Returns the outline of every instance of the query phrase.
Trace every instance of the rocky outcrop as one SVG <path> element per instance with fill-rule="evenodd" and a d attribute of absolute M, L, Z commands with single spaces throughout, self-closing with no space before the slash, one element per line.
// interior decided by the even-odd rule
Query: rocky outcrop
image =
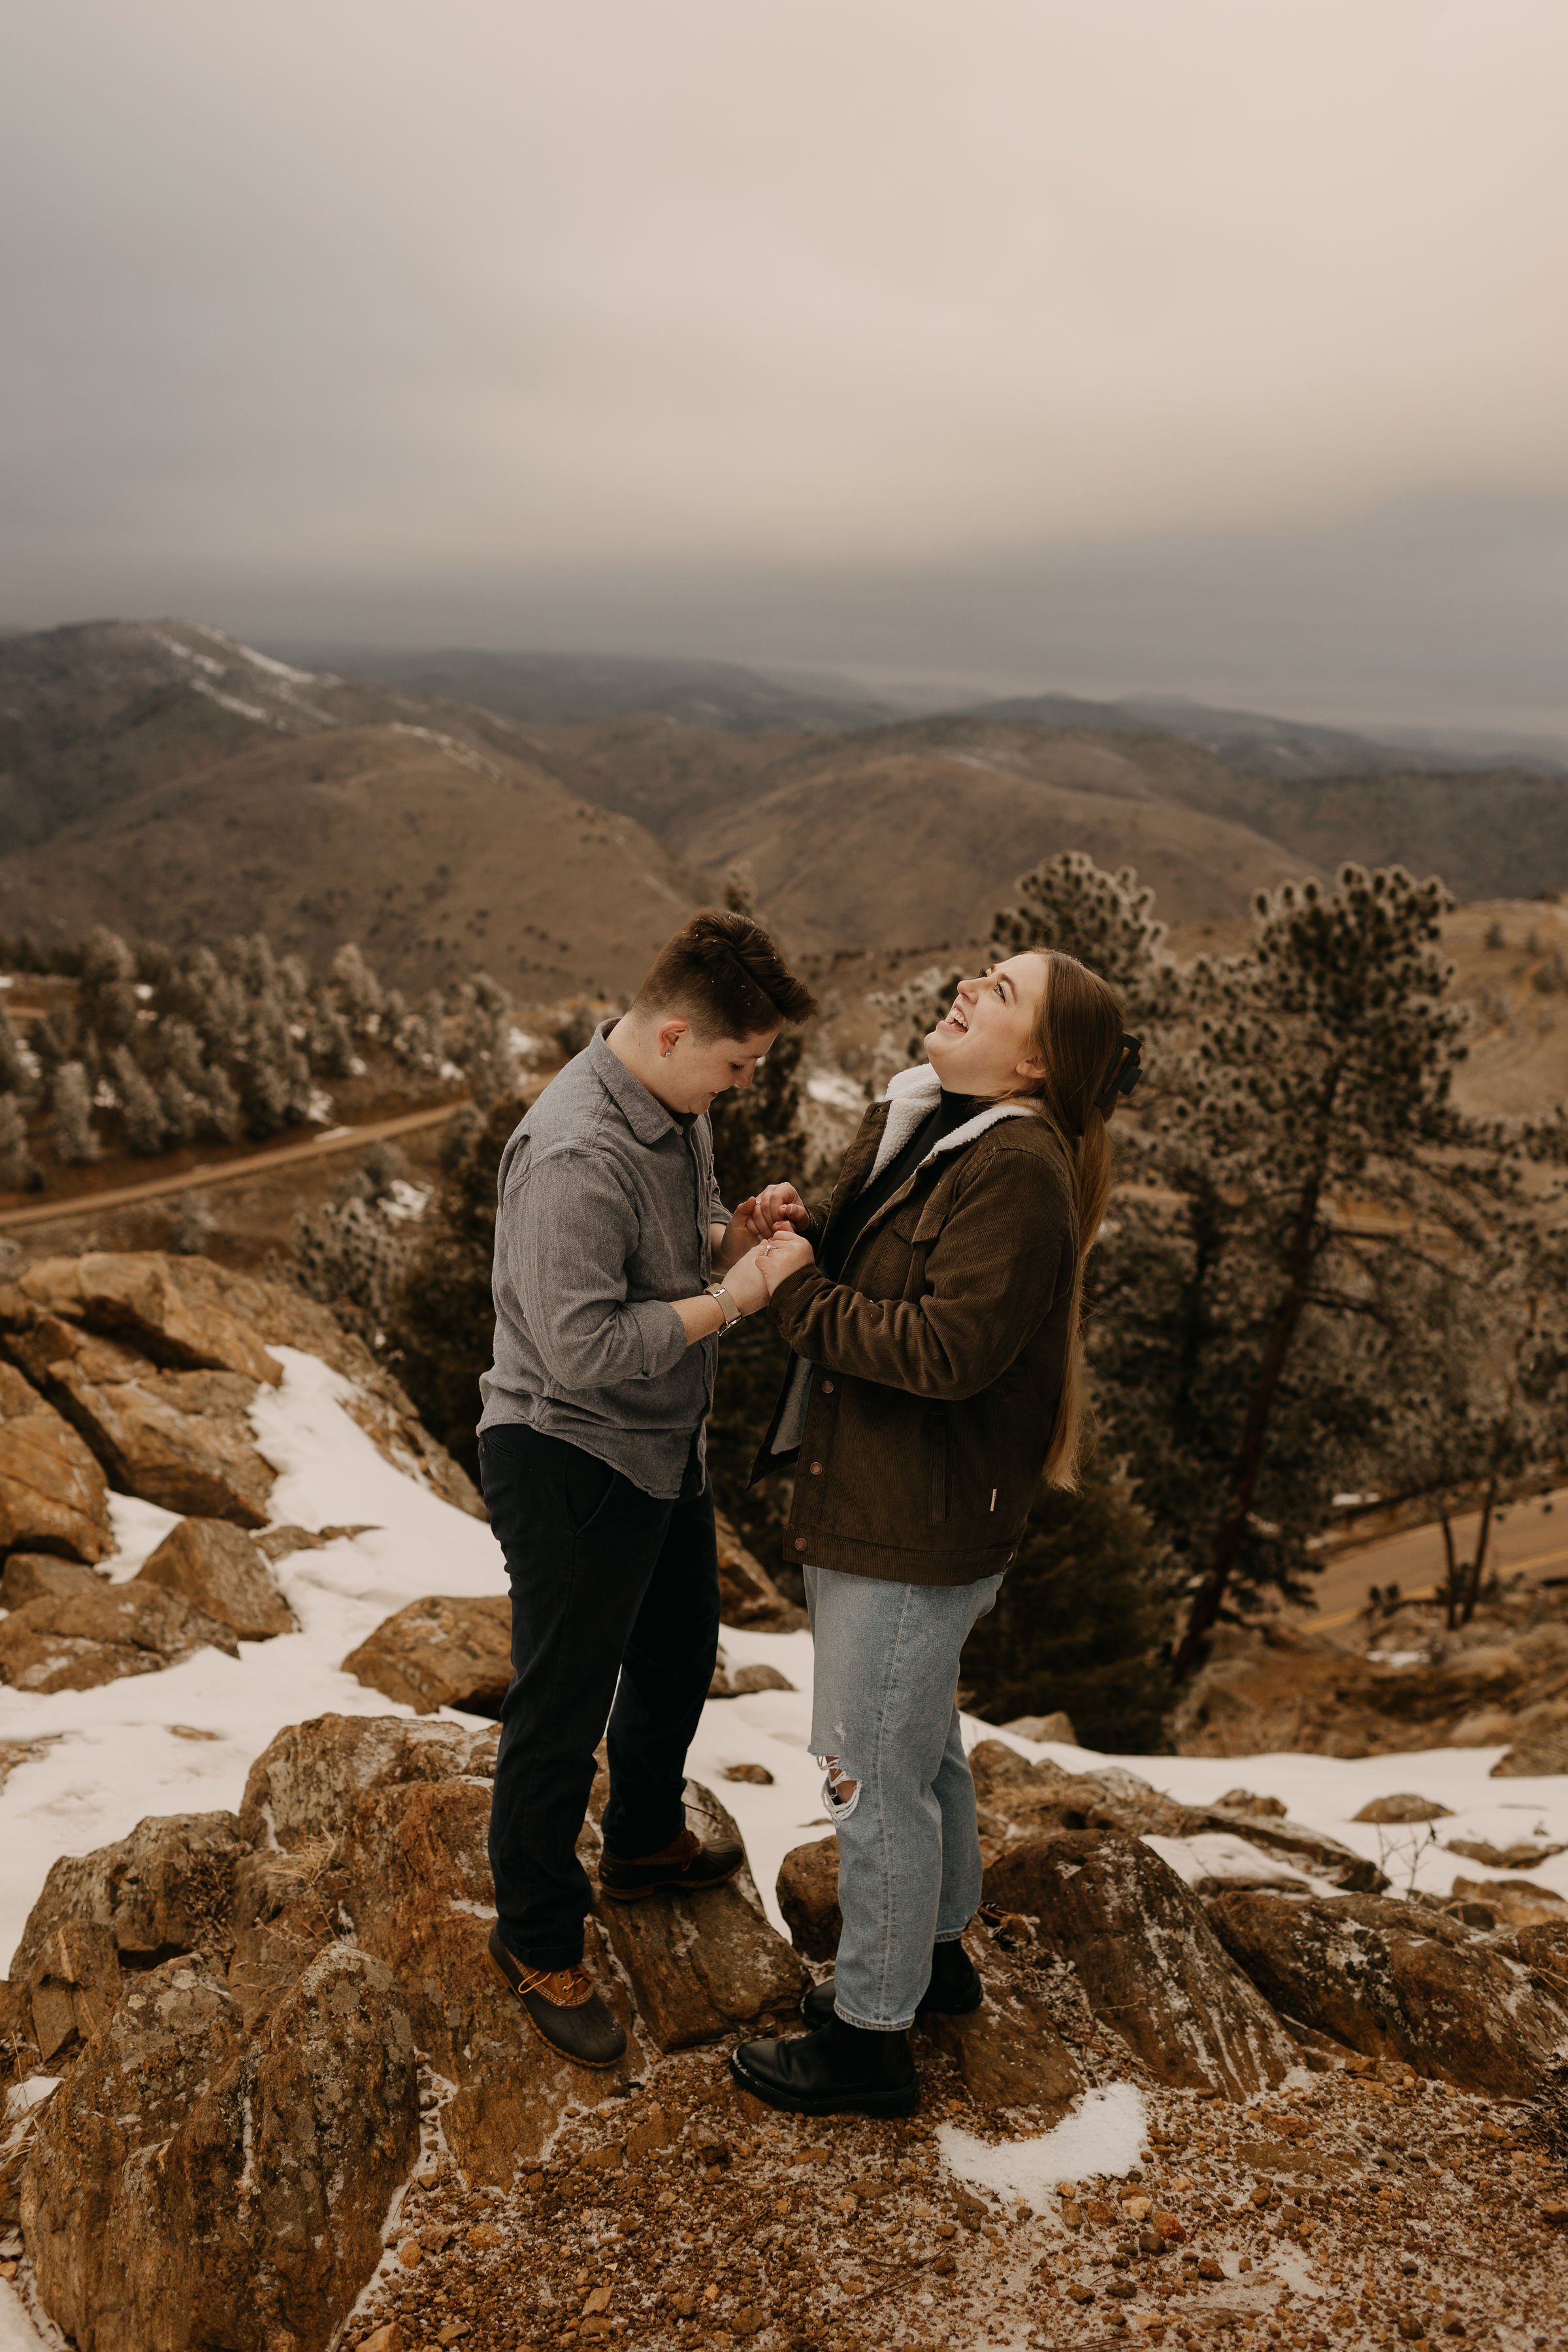
<path fill-rule="evenodd" d="M 381 2253 L 381 2221 L 418 2145 L 418 2105 L 413 2033 L 389 1972 L 362 1951 L 331 1945 L 308 1966 L 254 2042 L 217 1971 L 205 1958 L 176 1958 L 152 1971 L 125 2000 L 45 2110 L 23 2184 L 22 2221 L 43 2305 L 62 2329 L 91 2352 L 183 2352 L 199 2343 L 253 2352 L 327 2344 Z"/>
<path fill-rule="evenodd" d="M 806 1625 L 806 1612 L 788 1601 L 761 1563 L 742 1542 L 723 1512 L 715 1512 L 715 1528 L 720 1576 L 721 1622 L 733 1626 L 777 1632 L 794 1631 Z"/>
<path fill-rule="evenodd" d="M 1001 1852 L 1011 1836 L 1029 1828 L 1112 1829 L 1131 1836 L 1179 1840 L 1227 1832 L 1280 1860 L 1348 1889 L 1373 1891 L 1387 1883 L 1374 1864 L 1330 1836 L 1289 1820 L 1282 1806 L 1233 1791 L 1246 1801 L 1203 1807 L 1178 1804 L 1125 1769 L 1113 1767 L 1079 1774 L 1068 1773 L 1047 1759 L 1033 1765 L 1002 1741 L 977 1744 L 970 1759 L 983 1817 L 983 1843 L 990 1853 Z"/>
<path fill-rule="evenodd" d="M 161 1370 L 150 1359 L 127 1345 L 38 1310 L 16 1311 L 13 1296 L 0 1306 L 0 1332 L 13 1358 L 31 1381 L 71 1422 L 120 1489 L 176 1512 L 227 1518 L 247 1528 L 265 1525 L 275 1472 L 258 1449 L 247 1413 L 260 1384 L 247 1375 L 226 1370 Z"/>
<path fill-rule="evenodd" d="M 16 1552 L 10 1555 L 0 1572 L 0 1610 L 15 1611 L 36 1600 L 60 1601 L 99 1590 L 100 1580 L 94 1570 L 81 1562 L 53 1554 Z"/>
<path fill-rule="evenodd" d="M 797 1949 L 816 1962 L 830 1961 L 836 1955 L 842 1927 L 837 1892 L 838 1856 L 836 1839 L 831 1835 L 792 1849 L 782 1863 L 775 1887 L 779 1906 Z"/>
<path fill-rule="evenodd" d="M 342 1662 L 342 1668 L 364 1685 L 426 1715 L 444 1706 L 493 1718 L 499 1717 L 511 1679 L 510 1601 L 504 1597 L 459 1598 L 437 1595 L 418 1600 L 390 1616 Z"/>
<path fill-rule="evenodd" d="M 275 1472 L 255 1444 L 247 1410 L 259 1390 L 282 1379 L 277 1349 L 291 1348 L 321 1358 L 344 1377 L 343 1405 L 388 1460 L 471 1516 L 484 1517 L 482 1503 L 468 1476 L 424 1429 L 403 1391 L 325 1308 L 289 1287 L 219 1267 L 202 1258 L 143 1251 L 40 1260 L 0 1289 L 0 1349 L 11 1361 L 0 1383 L 0 1548 L 42 1549 L 95 1560 L 111 1550 L 102 1471 L 121 1488 L 179 1512 L 262 1527 Z M 12 1419 L 38 1420 L 48 1400 L 76 1433 L 66 1449 L 57 1424 L 6 1437 Z M 73 1506 L 61 1465 L 79 1472 L 88 1487 Z M 44 1520 L 37 1517 L 38 1494 L 51 1506 Z"/>
<path fill-rule="evenodd" d="M 13 1959 L 11 1984 L 26 2005 L 42 2060 L 47 2065 L 102 2026 L 121 1998 L 127 1970 L 137 1974 L 174 1956 L 201 1951 L 226 1957 L 232 1941 L 231 1919 L 237 1869 L 243 1849 L 234 1815 L 218 1813 L 144 1820 L 127 1838 L 86 1856 L 65 1856 L 53 1865 Z"/>
<path fill-rule="evenodd" d="M 180 1261 L 156 1253 L 89 1253 L 78 1257 L 58 1256 L 36 1262 L 17 1276 L 15 1288 L 32 1307 L 110 1337 L 120 1337 L 157 1365 L 171 1369 L 233 1371 L 259 1383 L 278 1385 L 282 1372 L 259 1335 L 215 1297 L 191 1297 L 188 1277 L 181 1280 Z"/>
<path fill-rule="evenodd" d="M 1278 2019 L 1222 1948 L 1196 1897 L 1149 1846 L 1115 1832 L 1049 1831 L 1022 1839 L 989 1865 L 984 1885 L 987 1903 L 1030 1921 L 1041 1943 L 1070 1963 L 1091 2011 L 1126 2041 L 1156 2079 L 1177 2087 L 1207 2088 L 1243 2099 L 1284 2078 L 1296 2054 Z"/>
<path fill-rule="evenodd" d="M 622 2066 L 602 2075 L 574 2068 L 542 2042 L 486 1959 L 485 1940 L 495 1912 L 485 1847 L 496 1733 L 443 1723 L 328 1717 L 283 1732 L 254 1766 L 240 1813 L 147 1822 L 119 1845 L 56 1864 L 26 1928 L 6 1995 L 49 2071 L 65 2074 L 24 2179 L 24 2222 L 46 2308 L 91 2352 L 183 2352 L 205 2342 L 263 2352 L 323 2348 L 380 2255 L 380 2222 L 411 2161 L 419 2120 L 414 2052 L 427 2055 L 447 2147 L 471 2181 L 509 2184 L 577 2107 L 625 2094 L 670 2049 L 768 2027 L 797 2003 L 805 1974 L 742 1879 L 695 1898 L 659 1894 L 589 1919 L 585 1964 L 630 2037 Z M 710 1792 L 690 1784 L 688 1804 L 724 1824 L 729 1818 Z"/>
<path fill-rule="evenodd" d="M 91 1451 L 68 1422 L 45 1401 L 14 1365 L 0 1362 L 0 1552 L 16 1549 L 48 1552 L 88 1563 L 106 1558 L 114 1548 L 108 1507 L 108 1481 Z"/>
<path fill-rule="evenodd" d="M 1434 1909 L 1368 1895 L 1298 1901 L 1264 1892 L 1240 1891 L 1217 1897 L 1207 1906 L 1215 1928 L 1228 1952 L 1269 2002 L 1282 2013 L 1369 2057 L 1398 2058 L 1418 2072 L 1500 2097 L 1527 2097 L 1559 2049 L 1568 2048 L 1568 2012 L 1504 1950 Z"/>
<path fill-rule="evenodd" d="M 982 2111 L 1035 2110 L 1045 2126 L 1061 2118 L 1083 2087 L 1083 2079 L 1045 1998 L 1025 1979 L 1000 1968 L 981 1937 L 968 1939 L 986 1984 L 984 2007 L 965 2017 L 929 2016 L 920 2027 L 921 2034 L 951 2061 L 969 2094 Z"/>
<path fill-rule="evenodd" d="M 1531 1588 L 1482 1609 L 1469 1626 L 1446 1630 L 1438 1611 L 1408 1603 L 1394 1616 L 1362 1620 L 1341 1642 L 1279 1622 L 1250 1629 L 1221 1628 L 1207 1663 L 1187 1687 L 1171 1721 L 1175 1744 L 1182 1753 L 1222 1756 L 1297 1750 L 1348 1757 L 1407 1752 L 1444 1746 L 1527 1745 L 1533 1760 L 1509 1766 L 1510 1771 L 1568 1769 L 1568 1600 L 1561 1591 Z"/>
<path fill-rule="evenodd" d="M 275 1582 L 265 1557 L 240 1529 L 225 1520 L 187 1517 L 176 1526 L 144 1562 L 137 1580 L 179 1594 L 209 1617 L 227 1625 L 241 1640 L 265 1640 L 296 1630 L 292 1612 Z"/>
<path fill-rule="evenodd" d="M 95 1579 L 91 1588 L 60 1597 L 45 1596 L 30 1601 L 0 1620 L 0 1681 L 35 1693 L 92 1688 L 124 1676 L 157 1672 L 209 1645 L 237 1656 L 237 1638 L 230 1626 L 199 1610 L 182 1595 L 138 1578 L 116 1586 Z"/>

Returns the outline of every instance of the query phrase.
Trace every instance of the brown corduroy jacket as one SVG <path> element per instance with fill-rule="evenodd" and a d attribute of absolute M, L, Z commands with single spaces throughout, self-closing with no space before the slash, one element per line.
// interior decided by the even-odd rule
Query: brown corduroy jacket
<path fill-rule="evenodd" d="M 884 1580 L 945 1585 L 964 1584 L 1003 1570 L 1014 1556 L 1054 1432 L 1063 1386 L 1077 1242 L 1072 1172 L 1052 1131 L 1032 1115 L 1004 1118 L 925 1162 L 865 1228 L 837 1283 L 806 1266 L 780 1285 L 770 1304 L 774 1321 L 797 1358 L 753 1470 L 753 1479 L 795 1461 L 795 1494 L 784 1540 L 786 1559 Z M 893 1104 L 884 1100 L 868 1112 L 824 1211 L 814 1216 L 807 1236 L 818 1246 L 871 1173 Z M 784 1438 L 810 1380 L 798 1452 Z M 916 1072 L 892 1094 L 916 1095 Z"/>

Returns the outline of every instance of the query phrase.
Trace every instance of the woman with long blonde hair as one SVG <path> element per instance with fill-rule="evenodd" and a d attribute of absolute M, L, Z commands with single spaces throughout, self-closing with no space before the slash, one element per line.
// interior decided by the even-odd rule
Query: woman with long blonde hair
<path fill-rule="evenodd" d="M 960 984 L 952 1009 L 926 1038 L 928 1063 L 900 1075 L 865 1119 L 824 1212 L 815 1216 L 787 1185 L 759 1196 L 771 1313 L 796 1359 L 757 1467 L 796 1467 L 785 1555 L 803 1569 L 816 1647 L 812 1746 L 826 1769 L 826 1801 L 837 1836 L 842 1930 L 834 1979 L 807 1995 L 805 2036 L 742 2044 L 731 2063 L 741 2085 L 776 2106 L 805 2113 L 909 2114 L 919 2098 L 908 2033 L 918 2014 L 977 2008 L 983 1989 L 961 1940 L 979 1902 L 982 1871 L 973 1787 L 955 1700 L 960 1655 L 970 1628 L 991 1606 L 1018 1543 L 1039 1478 L 1074 1486 L 1082 1412 L 1080 1309 L 1085 1260 L 1102 1220 L 1111 1178 L 1107 1118 L 1139 1071 L 1116 991 L 1070 955 L 1028 950 Z"/>

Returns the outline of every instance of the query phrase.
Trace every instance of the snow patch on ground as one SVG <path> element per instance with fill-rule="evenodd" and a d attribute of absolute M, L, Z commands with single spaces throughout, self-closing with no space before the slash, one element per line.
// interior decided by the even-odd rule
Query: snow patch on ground
<path fill-rule="evenodd" d="M 1048 2133 L 1034 2137 L 990 2145 L 954 2125 L 941 2125 L 936 2135 L 941 2157 L 953 2177 L 970 2186 L 1025 2202 L 1036 2214 L 1056 2214 L 1058 2185 L 1100 2178 L 1123 2178 L 1139 2165 L 1147 2126 L 1147 2108 L 1142 2093 L 1129 2083 L 1087 2092 L 1060 2124 Z"/>
<path fill-rule="evenodd" d="M 300 1630 L 266 1643 L 242 1643 L 237 1661 L 206 1650 L 174 1668 L 89 1691 L 40 1696 L 0 1686 L 0 1739 L 49 1738 L 0 1790 L 0 1965 L 5 1965 L 54 1859 L 121 1839 L 145 1815 L 237 1808 L 249 1766 L 282 1726 L 327 1712 L 369 1716 L 410 1713 L 342 1673 L 341 1661 L 390 1613 L 426 1594 L 500 1595 L 507 1590 L 500 1557 L 489 1530 L 386 1462 L 344 1409 L 348 1383 L 315 1357 L 279 1349 L 283 1385 L 259 1393 L 252 1412 L 259 1445 L 279 1473 L 271 1503 L 273 1524 L 364 1524 L 370 1532 L 284 1559 L 276 1570 Z M 1380 1862 L 1401 1893 L 1415 1885 L 1448 1895 L 1456 1874 L 1475 1877 L 1479 1866 L 1444 1850 L 1450 1836 L 1505 1846 L 1532 1837 L 1568 1843 L 1568 1777 L 1490 1780 L 1500 1748 L 1442 1749 L 1360 1760 L 1284 1754 L 1246 1758 L 1107 1757 L 1060 1742 L 1041 1745 L 966 1717 L 965 1743 L 1001 1737 L 1020 1754 L 1078 1772 L 1119 1766 L 1183 1802 L 1206 1806 L 1239 1785 L 1282 1801 L 1294 1819 Z M 779 1865 L 790 1848 L 831 1832 L 822 1811 L 819 1772 L 809 1752 L 811 1637 L 725 1628 L 721 1640 L 731 1665 L 775 1665 L 795 1687 L 708 1703 L 691 1747 L 689 1771 L 721 1795 L 741 1825 L 760 1896 L 775 1927 L 784 1928 L 774 1890 Z M 114 1580 L 132 1577 L 173 1526 L 176 1515 L 125 1496 L 113 1497 Z M 1426 1829 L 1382 1829 L 1352 1819 L 1372 1797 L 1415 1791 L 1451 1807 L 1454 1817 Z M 1247 1859 L 1250 1843 L 1243 1837 L 1154 1842 L 1184 1875 L 1219 1877 L 1221 1850 Z M 1527 1874 L 1529 1884 L 1568 1895 L 1568 1853 Z M 727 1767 L 763 1764 L 773 1777 L 766 1787 L 727 1781 Z M 1282 1865 L 1256 1852 L 1277 1879 Z"/>

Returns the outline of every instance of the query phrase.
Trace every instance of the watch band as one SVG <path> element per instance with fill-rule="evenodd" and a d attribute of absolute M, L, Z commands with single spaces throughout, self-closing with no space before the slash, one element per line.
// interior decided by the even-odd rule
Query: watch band
<path fill-rule="evenodd" d="M 706 1293 L 721 1304 L 725 1315 L 725 1320 L 721 1329 L 726 1330 L 742 1318 L 742 1313 L 721 1280 L 715 1279 L 705 1285 Z"/>

